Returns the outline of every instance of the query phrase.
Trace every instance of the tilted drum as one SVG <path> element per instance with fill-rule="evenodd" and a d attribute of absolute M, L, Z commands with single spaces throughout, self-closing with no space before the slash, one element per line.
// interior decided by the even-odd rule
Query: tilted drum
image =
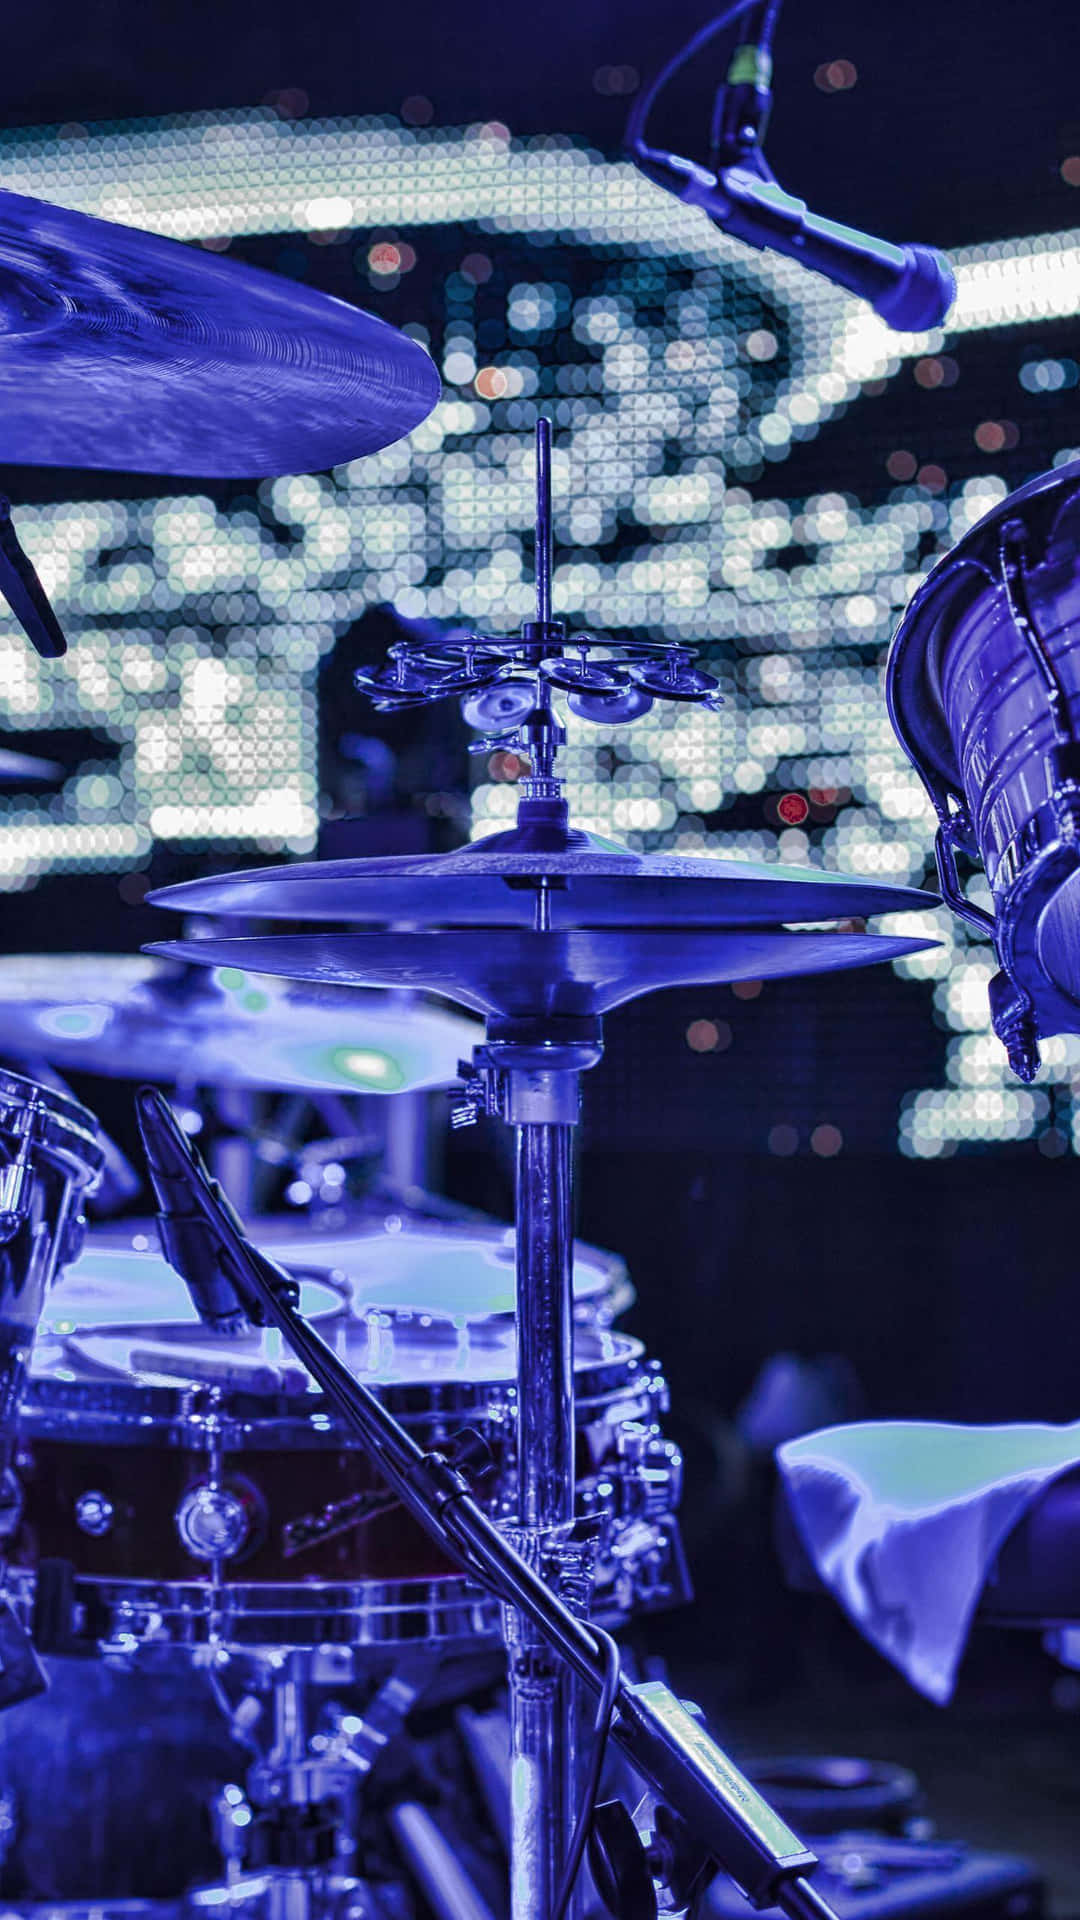
<path fill-rule="evenodd" d="M 362 1652 L 422 1642 L 451 1651 L 498 1635 L 498 1607 L 439 1554 L 418 1522 L 391 1497 L 362 1450 L 270 1331 L 225 1342 L 177 1314 L 176 1282 L 159 1257 L 113 1253 L 107 1278 L 83 1263 L 55 1293 L 34 1355 L 20 1422 L 17 1469 L 23 1502 L 9 1536 L 6 1584 L 44 1652 L 213 1643 L 224 1648 L 346 1646 Z M 595 1530 L 595 1612 L 606 1621 L 683 1597 L 685 1584 L 675 1522 L 680 1460 L 657 1426 L 667 1401 L 663 1378 L 634 1338 L 596 1326 L 579 1328 L 576 1355 L 578 1508 Z M 480 1493 L 496 1513 L 510 1517 L 514 1493 L 515 1351 L 512 1330 L 498 1321 L 457 1323 L 387 1306 L 348 1313 L 330 1282 L 310 1278 L 301 1303 L 349 1366 L 380 1395 L 422 1445 L 450 1448 L 466 1430 L 472 1456 L 487 1455 Z"/>
<path fill-rule="evenodd" d="M 888 696 L 893 725 L 938 811 L 937 854 L 943 893 L 960 916 L 994 941 L 1001 969 L 990 987 L 994 1025 L 1019 1076 L 1029 1080 L 1039 1068 L 1037 1037 L 1080 1030 L 1080 461 L 1071 461 L 1006 498 L 966 534 L 917 591 L 896 635 L 888 667 Z M 964 896 L 955 864 L 958 851 L 982 861 L 993 897 L 993 916 Z"/>

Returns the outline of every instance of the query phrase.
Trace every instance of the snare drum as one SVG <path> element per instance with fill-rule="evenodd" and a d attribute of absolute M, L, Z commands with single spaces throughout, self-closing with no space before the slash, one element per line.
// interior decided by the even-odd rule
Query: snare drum
<path fill-rule="evenodd" d="M 418 1642 L 460 1652 L 498 1634 L 498 1607 L 441 1555 L 419 1523 L 389 1493 L 357 1441 L 287 1354 L 273 1329 L 223 1342 L 184 1314 L 169 1270 L 159 1258 L 93 1251 L 56 1291 L 34 1353 L 19 1426 L 17 1469 L 23 1504 L 9 1541 L 6 1586 L 45 1652 L 209 1643 L 228 1649 L 338 1645 L 364 1654 Z M 685 1597 L 685 1581 L 675 1524 L 681 1462 L 657 1424 L 666 1404 L 665 1382 L 636 1339 L 594 1326 L 578 1330 L 576 1359 L 578 1505 L 595 1522 L 597 1613 L 607 1621 Z M 466 1427 L 483 1436 L 492 1459 L 480 1495 L 498 1516 L 511 1514 L 515 1487 L 515 1350 L 512 1326 L 390 1307 L 346 1312 L 331 1280 L 308 1280 L 302 1303 L 335 1349 L 424 1446 L 446 1447 Z"/>
<path fill-rule="evenodd" d="M 251 1224 L 252 1237 L 282 1264 L 292 1269 L 311 1267 L 330 1274 L 349 1289 L 357 1312 L 386 1309 L 428 1318 L 432 1325 L 511 1327 L 515 1308 L 515 1229 L 476 1221 L 433 1220 L 401 1210 L 387 1212 L 357 1228 L 344 1221 L 338 1209 L 322 1215 L 266 1217 Z M 577 1242 L 573 1266 L 574 1312 L 578 1326 L 607 1327 L 633 1303 L 634 1294 L 624 1262 L 616 1255 Z"/>
<path fill-rule="evenodd" d="M 1020 1078 L 1031 1080 L 1039 1066 L 1037 1037 L 1080 1030 L 1080 460 L 1030 482 L 986 515 L 929 574 L 900 623 L 889 660 L 887 686 L 890 713 L 899 739 L 926 786 L 938 815 L 937 854 L 942 890 L 957 914 L 994 941 L 1002 971 L 990 985 L 994 1025 Z M 964 897 L 956 869 L 958 851 L 981 859 L 994 897 L 993 917 Z"/>
<path fill-rule="evenodd" d="M 48 1290 L 56 1276 L 77 1253 L 83 1229 L 82 1195 L 99 1173 L 104 1159 L 93 1116 L 78 1103 L 20 1076 L 0 1070 L 0 1470 L 6 1465 L 10 1424 L 23 1382 L 26 1360 Z"/>

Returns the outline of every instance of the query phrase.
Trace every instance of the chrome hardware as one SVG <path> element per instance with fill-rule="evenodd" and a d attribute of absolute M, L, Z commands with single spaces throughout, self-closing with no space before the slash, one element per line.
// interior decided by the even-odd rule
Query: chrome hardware
<path fill-rule="evenodd" d="M 14 1130 L 19 1143 L 14 1156 L 0 1171 L 0 1245 L 9 1241 L 28 1217 L 34 1174 L 33 1154 L 37 1141 L 41 1108 L 36 1097 L 32 1097 L 23 1114 L 18 1117 Z"/>
<path fill-rule="evenodd" d="M 25 1505 L 24 1492 L 16 1474 L 11 1468 L 6 1468 L 0 1478 L 0 1542 L 10 1539 L 18 1528 Z"/>
<path fill-rule="evenodd" d="M 626 1421 L 620 1425 L 615 1436 L 618 1464 L 614 1476 L 617 1485 L 619 1516 L 625 1520 L 673 1514 L 679 1504 L 682 1482 L 682 1455 L 674 1442 L 667 1440 L 657 1431 L 635 1421 Z"/>
<path fill-rule="evenodd" d="M 387 1489 L 359 1493 L 345 1500 L 328 1504 L 317 1513 L 305 1514 L 285 1524 L 282 1529 L 282 1550 L 284 1558 L 292 1558 L 304 1551 L 362 1525 L 400 1505 L 397 1496 Z"/>
<path fill-rule="evenodd" d="M 493 1093 L 490 1078 L 486 1073 L 476 1070 L 471 1062 L 459 1062 L 458 1069 L 462 1083 L 459 1087 L 450 1089 L 450 1125 L 453 1130 L 461 1130 L 476 1123 L 482 1113 L 493 1112 Z"/>
<path fill-rule="evenodd" d="M 199 1559 L 210 1560 L 234 1558 L 250 1538 L 251 1520 L 248 1505 L 238 1494 L 220 1485 L 204 1484 L 188 1491 L 180 1500 L 175 1515 L 177 1533 L 186 1550 Z"/>
<path fill-rule="evenodd" d="M 105 1493 L 99 1490 L 88 1490 L 79 1496 L 75 1503 L 74 1511 L 76 1524 L 83 1533 L 93 1537 L 101 1537 L 109 1533 L 112 1528 L 115 1517 L 115 1506 Z"/>
<path fill-rule="evenodd" d="M 0 1868 L 2 1868 L 18 1836 L 17 1802 L 13 1792 L 8 1790 L 0 1794 Z"/>

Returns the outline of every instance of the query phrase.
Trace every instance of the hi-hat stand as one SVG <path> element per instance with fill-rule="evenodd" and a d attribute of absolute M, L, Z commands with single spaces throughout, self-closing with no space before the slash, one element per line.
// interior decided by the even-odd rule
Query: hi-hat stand
<path fill-rule="evenodd" d="M 186 1221 L 186 1261 L 205 1261 L 249 1318 L 277 1326 L 337 1411 L 358 1434 L 386 1479 L 439 1544 L 525 1621 L 528 1630 L 598 1694 L 610 1679 L 607 1656 L 600 1641 L 476 1502 L 461 1471 L 438 1452 L 425 1452 L 296 1309 L 297 1284 L 246 1238 L 242 1226 L 158 1091 L 146 1087 L 138 1095 L 138 1110 L 151 1178 L 164 1210 Z M 662 1683 L 632 1684 L 620 1677 L 614 1696 L 610 1733 L 700 1849 L 701 1856 L 726 1870 L 756 1906 L 778 1905 L 792 1920 L 836 1920 L 807 1878 L 817 1860 Z M 525 1872 L 515 1877 L 515 1914 L 523 1914 Z M 518 1119 L 521 1127 L 565 1125 L 552 1120 Z M 534 1907 L 529 1920 L 549 1920 L 550 1908 Z M 542 1785 L 551 1775 L 540 1768 L 535 1782 Z"/>

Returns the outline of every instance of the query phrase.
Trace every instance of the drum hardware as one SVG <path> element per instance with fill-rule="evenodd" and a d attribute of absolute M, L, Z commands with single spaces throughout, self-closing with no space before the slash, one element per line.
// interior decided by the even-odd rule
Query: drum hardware
<path fill-rule="evenodd" d="M 212 1906 L 216 1892 L 231 1904 L 268 1901 L 272 1920 L 280 1898 L 293 1920 L 326 1920 L 342 1898 L 360 1893 L 360 1883 L 350 1877 L 355 1864 L 357 1792 L 390 1743 L 402 1734 L 409 1714 L 435 1672 L 439 1656 L 420 1650 L 399 1660 L 358 1714 L 331 1700 L 314 1713 L 315 1690 L 324 1683 L 313 1654 L 296 1651 L 259 1658 L 241 1699 L 232 1703 L 224 1686 L 231 1662 L 213 1672 L 215 1693 L 235 1739 L 254 1753 L 244 1785 L 227 1784 L 210 1805 L 213 1823 L 227 1878 L 220 1890 L 208 1884 L 191 1890 L 184 1910 Z M 269 1739 L 264 1746 L 258 1732 L 269 1718 Z"/>
<path fill-rule="evenodd" d="M 503 659 L 512 678 L 534 677 L 535 705 L 511 738 L 529 762 L 515 828 L 454 854 L 309 864 L 192 882 L 152 896 L 158 904 L 217 913 L 391 924 L 389 931 L 167 943 L 152 951 L 205 964 L 258 964 L 280 975 L 428 986 L 487 1015 L 487 1038 L 467 1079 L 459 1121 L 483 1109 L 516 1129 L 518 1490 L 514 1538 L 520 1548 L 509 1589 L 517 1601 L 525 1574 L 544 1599 L 518 1621 L 507 1608 L 514 1796 L 513 1920 L 552 1914 L 574 1827 L 573 1689 L 566 1668 L 549 1652 L 550 1606 L 574 1619 L 538 1576 L 551 1547 L 568 1547 L 560 1570 L 579 1597 L 589 1581 L 586 1559 L 573 1530 L 575 1429 L 570 1330 L 570 1164 L 581 1072 L 601 1058 L 603 1012 L 656 986 L 817 970 L 910 951 L 918 944 L 855 934 L 790 932 L 786 923 L 928 901 L 907 890 L 729 862 L 641 858 L 572 829 L 555 764 L 562 731 L 541 664 L 565 656 L 566 633 L 551 617 L 550 424 L 537 423 L 537 619 L 481 657 L 479 637 L 398 654 L 392 672 L 411 662 L 407 699 L 445 697 L 454 660 L 487 674 Z M 658 689 L 712 703 L 716 689 L 696 681 L 686 650 L 643 649 Z M 583 1639 L 556 1635 L 556 1643 L 579 1675 L 603 1689 L 603 1645 L 582 1629 Z M 158 1109 L 148 1092 L 139 1098 L 140 1123 L 153 1129 Z M 169 1156 L 184 1185 L 189 1161 Z M 672 1745 L 681 1754 L 684 1729 L 671 1728 Z M 379 697 L 395 698 L 384 676 Z M 430 673 L 426 696 L 415 676 Z"/>
<path fill-rule="evenodd" d="M 703 1853 L 727 1869 L 756 1904 L 776 1904 L 800 1920 L 824 1920 L 831 1913 L 804 1877 L 816 1861 L 661 1682 L 632 1686 L 620 1676 L 614 1644 L 578 1618 L 537 1572 L 545 1536 L 533 1523 L 517 1530 L 530 1544 L 529 1558 L 521 1556 L 471 1497 L 466 1480 L 438 1452 L 425 1452 L 315 1332 L 294 1306 L 295 1284 L 248 1240 L 160 1095 L 148 1087 L 138 1096 L 138 1114 L 152 1178 L 169 1206 L 186 1179 L 188 1206 L 202 1217 L 215 1240 L 217 1269 L 233 1280 L 237 1309 L 277 1326 L 342 1416 L 361 1435 L 386 1480 L 438 1541 L 495 1588 L 514 1615 L 560 1655 L 601 1697 L 603 1723 L 665 1804 L 683 1808 L 700 1834 Z M 544 1878 L 536 1844 L 522 1857 L 519 1823 L 514 1818 L 513 1899 L 522 1913 L 522 1887 Z M 519 1730 L 514 1752 L 517 1793 L 529 1790 L 536 1821 L 547 1810 L 525 1771 Z M 550 1695 L 543 1686 L 531 1703 L 543 1716 L 539 1730 L 551 1740 Z M 518 1453 L 527 1454 L 529 1432 L 522 1409 Z M 584 1837 L 591 1795 L 585 1794 L 586 1821 L 576 1822 L 575 1847 Z M 547 1778 L 565 1763 L 565 1752 L 547 1759 Z M 537 1460 L 523 1478 L 527 1488 L 537 1479 Z M 594 1778 L 602 1741 L 591 1758 Z M 537 1679 L 539 1662 L 530 1662 L 530 1678 Z M 538 1760 L 551 1752 L 536 1742 Z M 537 1450 L 544 1465 L 551 1451 Z"/>
<path fill-rule="evenodd" d="M 938 822 L 935 849 L 943 896 L 975 933 L 994 941 L 1000 970 L 990 984 L 991 1019 L 1017 1077 L 1029 1082 L 1039 1069 L 1039 1037 L 1080 1030 L 1080 977 L 1075 900 L 1080 869 L 1080 744 L 1074 715 L 1080 690 L 1071 636 L 1075 629 L 1080 462 L 1074 461 L 1029 483 L 986 515 L 931 572 L 913 598 L 897 630 L 888 666 L 887 691 L 892 723 L 935 808 Z M 993 914 L 966 898 L 957 867 L 961 855 L 981 861 L 995 902 Z"/>
<path fill-rule="evenodd" d="M 389 1822 L 407 1865 L 438 1920 L 495 1920 L 490 1907 L 465 1872 L 458 1854 L 450 1845 L 427 1808 L 417 1802 L 403 1801 L 390 1810 Z"/>
<path fill-rule="evenodd" d="M 82 1106 L 20 1077 L 0 1070 L 0 1153 L 5 1157 L 0 1172 L 0 1474 L 10 1464 L 15 1416 L 28 1356 L 48 1290 L 57 1273 L 77 1254 L 83 1230 L 82 1197 L 100 1173 L 103 1157 L 93 1116 Z"/>

